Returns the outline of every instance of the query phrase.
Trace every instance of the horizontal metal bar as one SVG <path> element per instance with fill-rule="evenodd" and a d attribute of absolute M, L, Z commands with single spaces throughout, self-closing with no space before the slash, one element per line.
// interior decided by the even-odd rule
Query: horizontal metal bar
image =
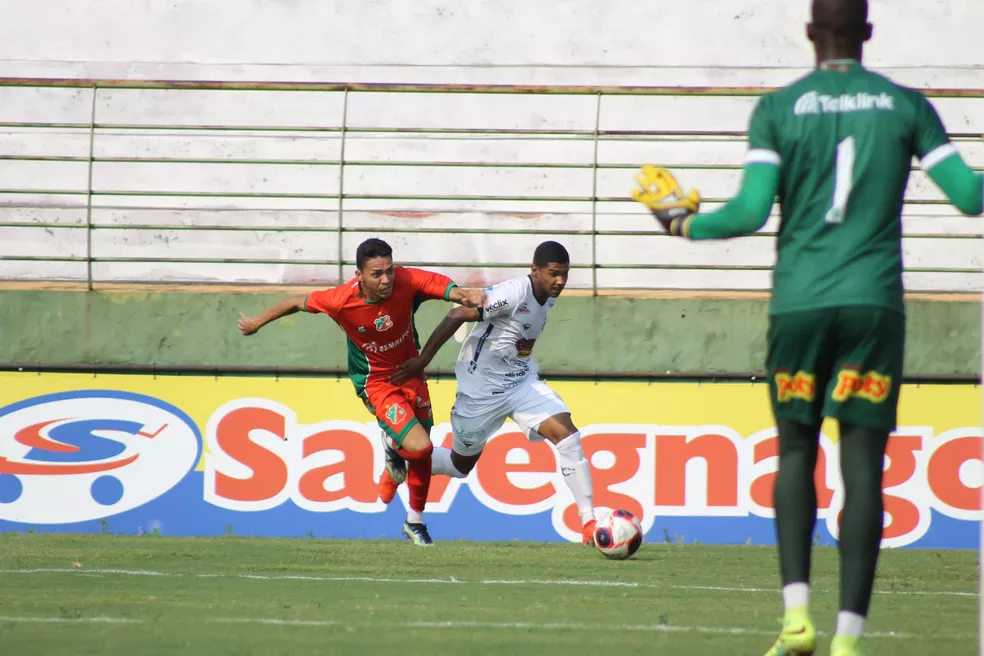
<path fill-rule="evenodd" d="M 234 192 L 156 192 L 146 191 L 136 192 L 121 190 L 93 190 L 92 197 L 105 196 L 163 197 L 197 197 L 220 198 L 266 198 L 289 199 L 338 199 L 338 194 L 264 193 Z M 4 193 L 1 189 L 0 193 Z"/>
<path fill-rule="evenodd" d="M 535 197 L 531 196 L 437 195 L 391 195 L 369 194 L 345 194 L 342 198 L 352 200 L 400 200 L 423 201 L 462 201 L 469 202 L 492 201 L 529 202 L 590 202 L 594 199 L 589 196 L 572 197 L 556 196 Z M 320 194 L 259 193 L 199 192 L 136 192 L 113 190 L 99 190 L 92 193 L 93 197 L 105 196 L 165 197 L 254 198 L 338 199 L 338 194 Z M 4 190 L 0 189 L 0 193 L 75 194 L 83 194 L 87 192 L 72 192 L 51 190 L 43 191 L 30 191 Z M 904 201 L 909 205 L 949 205 L 948 200 L 916 200 Z M 636 202 L 627 196 L 605 197 L 599 196 L 595 200 L 603 202 L 626 203 Z M 729 201 L 731 197 L 708 197 L 701 200 L 705 203 L 723 203 Z M 411 211 L 418 212 L 423 211 L 416 209 Z M 398 212 L 402 210 L 388 210 Z"/>
<path fill-rule="evenodd" d="M 84 130 L 86 135 L 91 128 L 90 123 L 64 123 L 24 122 L 8 122 L 0 121 L 0 128 L 10 127 L 23 128 L 64 128 Z"/>
<path fill-rule="evenodd" d="M 591 163 L 525 162 L 428 161 L 345 160 L 345 166 L 427 168 L 488 168 L 524 169 L 541 168 L 545 169 L 622 170 L 638 169 L 642 162 L 630 163 L 598 163 L 596 167 Z M 258 159 L 252 160 L 236 159 L 196 158 L 124 157 L 93 157 L 91 161 L 97 163 L 174 164 L 247 165 L 340 166 L 343 162 L 337 159 L 305 160 Z M 90 162 L 89 157 L 65 156 L 0 155 L 0 161 L 44 161 L 67 162 Z M 743 170 L 745 163 L 725 164 L 685 164 L 672 165 L 673 170 L 707 170 L 736 171 Z M 910 172 L 922 171 L 918 166 L 911 166 Z M 971 167 L 978 172 L 984 171 L 984 167 Z"/>
<path fill-rule="evenodd" d="M 20 255 L 4 255 L 0 257 L 0 261 L 19 261 L 58 262 L 79 262 L 83 263 L 89 260 L 84 256 L 42 256 Z"/>
<path fill-rule="evenodd" d="M 207 124 L 185 125 L 137 124 L 113 123 L 97 123 L 93 126 L 96 131 L 103 130 L 144 130 L 153 132 L 160 131 L 173 131 L 177 132 L 190 131 L 234 132 L 241 131 L 270 132 L 332 133 L 341 133 L 341 127 L 335 126 L 311 126 L 245 125 Z"/>
<path fill-rule="evenodd" d="M 91 263 L 140 264 L 154 263 L 173 264 L 272 265 L 355 266 L 355 260 L 276 260 L 219 258 L 124 258 L 92 257 Z M 773 266 L 717 265 L 658 265 L 641 263 L 611 266 L 598 264 L 596 269 L 608 271 L 634 271 L 639 270 L 662 271 L 679 271 L 768 272 L 773 270 Z M 515 269 L 528 268 L 528 263 L 484 263 L 478 264 L 401 261 L 400 265 L 432 269 L 439 268 L 464 269 L 469 268 L 488 268 Z M 0 261 L 55 262 L 83 263 L 91 261 L 84 257 L 8 256 L 0 256 Z M 927 273 L 972 274 L 980 273 L 980 269 L 954 268 L 903 268 L 904 273 Z M 593 265 L 572 263 L 571 270 L 591 270 Z M 645 289 L 660 289 L 659 286 Z M 744 291 L 737 288 L 733 291 Z"/>
<path fill-rule="evenodd" d="M 229 376 L 244 375 L 267 376 L 330 377 L 343 378 L 349 376 L 346 369 L 335 367 L 287 367 L 189 364 L 185 365 L 161 365 L 153 363 L 128 364 L 26 363 L 4 362 L 0 364 L 0 371 L 41 374 L 54 373 L 117 374 L 164 376 Z M 540 376 L 552 380 L 627 380 L 643 382 L 693 381 L 731 383 L 766 384 L 765 372 L 666 371 L 652 372 L 632 372 L 603 370 L 585 371 L 540 370 Z M 976 386 L 980 385 L 980 377 L 974 374 L 910 374 L 903 377 L 903 383 L 911 385 L 928 384 L 970 384 Z M 454 379 L 454 369 L 433 369 L 426 372 L 428 377 L 440 379 Z"/>
<path fill-rule="evenodd" d="M 76 195 L 87 196 L 87 190 L 68 190 L 46 189 L 36 189 L 32 190 L 18 189 L 0 189 L 0 194 L 6 194 L 25 195 L 29 194 L 50 195 Z"/>
<path fill-rule="evenodd" d="M 670 238 L 656 226 L 652 231 L 635 231 L 541 228 L 536 230 L 467 228 L 457 226 L 453 228 L 415 228 L 395 227 L 375 228 L 354 226 L 346 227 L 300 226 L 240 226 L 199 224 L 194 226 L 171 224 L 91 224 L 92 231 L 117 231 L 126 230 L 150 232 L 248 232 L 271 233 L 306 233 L 329 234 L 367 232 L 403 234 L 478 235 L 527 235 L 531 234 L 573 236 L 595 235 L 606 237 L 651 237 Z M 0 230 L 7 228 L 48 229 L 68 229 L 85 230 L 90 228 L 84 223 L 0 222 Z M 910 233 L 903 233 L 903 239 L 911 238 L 947 240 L 981 240 L 980 234 Z M 779 233 L 772 231 L 757 231 L 742 238 L 775 238 Z M 941 271 L 954 271 L 952 268 Z"/>
<path fill-rule="evenodd" d="M 777 87 L 696 87 L 663 86 L 555 85 L 438 84 L 323 82 L 211 81 L 171 80 L 143 80 L 2 77 L 0 86 L 130 89 L 242 90 L 293 91 L 317 91 L 451 93 L 544 94 L 595 95 L 683 95 L 706 96 L 758 96 L 774 91 Z M 932 97 L 984 97 L 984 89 L 965 89 L 942 88 L 924 90 L 925 95 Z"/>

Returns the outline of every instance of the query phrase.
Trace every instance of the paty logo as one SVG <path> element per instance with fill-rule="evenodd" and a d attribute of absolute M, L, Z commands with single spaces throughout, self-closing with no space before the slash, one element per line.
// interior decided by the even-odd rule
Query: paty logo
<path fill-rule="evenodd" d="M 812 401 L 815 397 L 815 376 L 810 373 L 800 371 L 791 376 L 788 372 L 777 372 L 775 376 L 777 401 L 781 403 L 787 402 L 794 399 L 798 399 L 806 401 Z"/>

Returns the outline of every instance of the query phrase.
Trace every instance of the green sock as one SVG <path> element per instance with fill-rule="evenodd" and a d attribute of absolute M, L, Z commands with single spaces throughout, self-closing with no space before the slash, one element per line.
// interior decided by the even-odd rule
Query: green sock
<path fill-rule="evenodd" d="M 841 424 L 841 468 L 844 481 L 845 502 L 841 522 L 839 546 L 841 561 L 841 610 L 867 616 L 875 577 L 883 526 L 882 476 L 885 450 L 889 434 L 885 431 L 879 431 Z"/>
<path fill-rule="evenodd" d="M 780 446 L 780 459 L 779 470 L 775 480 L 774 497 L 780 566 L 784 586 L 794 583 L 809 583 L 810 577 L 812 538 L 817 512 L 816 489 L 814 483 L 814 469 L 816 464 L 819 435 L 819 429 L 788 421 L 780 421 L 778 425 Z"/>

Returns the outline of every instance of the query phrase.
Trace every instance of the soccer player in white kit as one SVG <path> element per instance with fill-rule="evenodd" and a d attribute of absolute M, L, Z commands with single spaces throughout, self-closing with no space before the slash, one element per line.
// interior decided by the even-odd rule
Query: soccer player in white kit
<path fill-rule="evenodd" d="M 569 253 L 561 244 L 549 240 L 536 247 L 530 274 L 505 281 L 486 289 L 487 301 L 483 308 L 454 307 L 434 330 L 418 357 L 404 363 L 391 380 L 395 384 L 421 373 L 440 349 L 465 322 L 478 322 L 462 346 L 455 368 L 457 395 L 451 414 L 453 450 L 435 446 L 432 458 L 432 473 L 463 479 L 473 469 L 490 437 L 501 428 L 506 418 L 511 418 L 532 441 L 546 440 L 554 445 L 563 478 L 572 493 L 582 521 L 582 537 L 585 544 L 592 545 L 595 523 L 590 470 L 581 446 L 581 436 L 564 401 L 539 378 L 537 365 L 531 356 L 536 341 L 545 327 L 547 315 L 566 285 L 570 267 Z"/>

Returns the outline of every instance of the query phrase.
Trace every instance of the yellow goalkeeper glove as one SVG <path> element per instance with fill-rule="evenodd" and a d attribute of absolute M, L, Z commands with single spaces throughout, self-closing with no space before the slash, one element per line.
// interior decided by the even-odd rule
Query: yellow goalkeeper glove
<path fill-rule="evenodd" d="M 640 186 L 631 190 L 631 198 L 645 205 L 669 234 L 679 236 L 683 234 L 684 221 L 699 210 L 701 198 L 699 192 L 694 188 L 685 194 L 676 179 L 667 169 L 645 164 L 636 178 Z"/>

